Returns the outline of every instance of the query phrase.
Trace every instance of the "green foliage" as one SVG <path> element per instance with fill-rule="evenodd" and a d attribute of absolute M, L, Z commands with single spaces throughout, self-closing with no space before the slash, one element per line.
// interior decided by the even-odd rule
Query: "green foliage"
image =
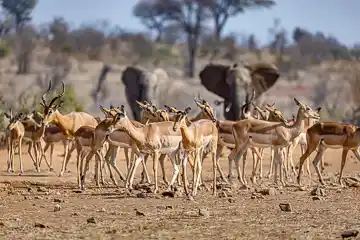
<path fill-rule="evenodd" d="M 65 45 L 64 47 L 63 45 L 62 52 L 65 53 L 71 53 L 72 51 L 72 46 L 70 45 Z"/>
<path fill-rule="evenodd" d="M 15 17 L 16 25 L 18 26 L 27 22 L 31 20 L 31 16 L 30 16 L 32 11 L 35 7 L 38 1 L 36 0 L 2 0 L 1 3 L 2 8 Z"/>
<path fill-rule="evenodd" d="M 71 86 L 66 86 L 66 89 L 64 94 L 62 98 L 63 103 L 61 108 L 60 111 L 65 114 L 70 112 L 73 111 L 83 111 L 83 105 L 77 100 L 75 89 Z M 58 91 L 50 93 L 45 97 L 49 100 L 46 101 L 48 101 L 60 93 L 61 90 L 58 90 Z M 44 108 L 40 105 L 40 96 L 36 98 L 39 99 L 39 104 L 35 106 L 35 110 L 42 113 Z"/>
<path fill-rule="evenodd" d="M 10 52 L 10 48 L 7 44 L 1 43 L 0 46 L 0 58 L 3 58 L 8 56 Z"/>

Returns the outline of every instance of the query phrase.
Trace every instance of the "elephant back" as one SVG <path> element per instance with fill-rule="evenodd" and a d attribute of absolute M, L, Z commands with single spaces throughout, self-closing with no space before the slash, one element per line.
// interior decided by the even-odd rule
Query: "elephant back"
<path fill-rule="evenodd" d="M 248 65 L 244 67 L 248 69 L 249 69 L 251 73 L 252 80 L 256 93 L 257 96 L 259 96 L 265 92 L 269 89 L 276 83 L 279 78 L 280 74 L 276 66 L 272 64 L 266 63 L 256 63 L 258 64 Z"/>
<path fill-rule="evenodd" d="M 214 93 L 222 98 L 229 100 L 229 96 L 230 90 L 229 86 L 226 82 L 227 74 L 230 67 L 230 66 L 219 64 L 215 64 L 212 63 L 208 64 L 200 71 L 199 76 L 202 85 L 209 91 Z"/>

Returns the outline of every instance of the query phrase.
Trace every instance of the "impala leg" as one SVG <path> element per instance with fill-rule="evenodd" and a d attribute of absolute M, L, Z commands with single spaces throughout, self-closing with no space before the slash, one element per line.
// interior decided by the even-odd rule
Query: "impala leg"
<path fill-rule="evenodd" d="M 360 161 L 360 154 L 358 149 L 352 149 L 351 151 L 353 152 L 358 161 Z"/>
<path fill-rule="evenodd" d="M 109 148 L 106 153 L 104 159 L 105 162 L 107 166 L 109 171 L 110 179 L 112 180 L 113 184 L 117 186 L 118 185 L 116 179 L 114 177 L 110 164 L 110 160 L 111 152 L 115 150 L 113 148 L 109 146 Z"/>
<path fill-rule="evenodd" d="M 77 169 L 77 180 L 79 188 L 81 188 L 81 177 L 83 173 L 82 174 L 81 164 L 80 166 L 81 156 L 81 147 L 77 146 L 76 151 L 77 149 L 77 159 L 76 163 Z"/>
<path fill-rule="evenodd" d="M 65 169 L 66 161 L 68 154 L 69 150 L 69 146 L 68 142 L 66 142 L 65 147 L 63 162 L 62 163 L 62 167 L 60 172 L 59 177 L 63 176 Z"/>
<path fill-rule="evenodd" d="M 142 153 L 141 152 L 134 162 L 131 170 L 129 179 L 129 183 L 127 187 L 128 189 L 132 189 L 133 182 L 136 171 L 136 169 L 141 161 L 144 161 L 144 154 Z"/>
<path fill-rule="evenodd" d="M 268 178 L 270 179 L 273 173 L 274 157 L 274 150 L 271 146 L 270 151 L 271 151 L 270 156 L 270 165 L 269 169 Z"/>
<path fill-rule="evenodd" d="M 243 176 L 241 171 L 240 168 L 240 161 L 241 157 L 246 158 L 246 152 L 247 152 L 248 147 L 249 139 L 248 139 L 239 150 L 237 155 L 235 157 L 235 164 L 238 176 L 238 179 L 243 186 L 247 186 L 247 183 L 244 176 Z M 246 166 L 245 165 L 245 164 L 243 161 L 243 168 Z M 246 173 L 244 172 L 244 168 L 243 170 L 243 173 Z M 245 162 L 246 162 L 246 160 L 245 158 Z M 242 160 L 244 161 L 244 159 Z"/>
<path fill-rule="evenodd" d="M 35 159 L 35 163 L 37 172 L 40 172 L 39 161 L 38 150 L 36 142 L 33 142 L 33 148 Z"/>
<path fill-rule="evenodd" d="M 242 178 L 244 183 L 246 184 L 243 184 L 247 186 L 247 183 L 245 175 L 246 175 L 245 169 L 246 169 L 247 156 L 248 150 L 250 148 L 247 148 L 243 154 L 242 156 L 243 158 L 243 165 L 242 174 L 239 174 L 239 171 L 238 174 L 238 179 Z M 237 169 L 240 170 L 240 168 Z"/>
<path fill-rule="evenodd" d="M 319 144 L 319 142 L 314 142 L 316 143 L 307 144 L 307 148 L 304 154 L 300 157 L 298 173 L 297 180 L 298 184 L 301 185 L 301 181 L 302 169 L 304 162 L 316 148 Z M 320 145 L 319 148 L 320 150 Z M 314 160 L 315 162 L 315 159 Z"/>
<path fill-rule="evenodd" d="M 71 147 L 67 155 L 66 159 L 65 168 L 65 172 L 67 169 L 67 167 L 71 157 L 72 153 L 75 149 L 76 147 L 74 143 L 71 145 Z"/>
<path fill-rule="evenodd" d="M 282 149 L 276 148 L 275 153 L 275 155 L 277 159 L 277 167 L 279 167 L 280 183 L 284 186 L 286 185 L 284 181 L 284 172 L 282 171 L 286 171 L 286 168 L 283 167 L 284 163 L 284 156 L 285 154 L 284 149 Z"/>
<path fill-rule="evenodd" d="M 191 199 L 191 197 L 189 195 L 188 183 L 187 174 L 187 165 L 188 157 L 188 153 L 185 153 L 184 160 L 183 158 L 182 165 L 182 179 L 184 187 L 185 194 Z"/>
<path fill-rule="evenodd" d="M 159 160 L 162 172 L 163 178 L 164 183 L 168 186 L 169 186 L 169 182 L 167 180 L 166 176 L 165 167 L 164 163 L 167 155 L 163 154 L 161 154 Z"/>
<path fill-rule="evenodd" d="M 31 141 L 28 146 L 28 150 L 27 150 L 29 155 L 33 162 L 35 169 L 37 169 L 36 161 L 32 152 L 33 144 L 33 142 Z"/>
<path fill-rule="evenodd" d="M 156 150 L 153 154 L 153 166 L 154 182 L 154 193 L 157 193 L 158 191 L 158 182 L 157 177 L 158 171 L 159 155 L 159 154 Z"/>
<path fill-rule="evenodd" d="M 7 166 L 8 164 L 7 170 L 9 173 L 13 171 L 12 164 L 12 150 L 11 150 L 13 145 L 13 141 L 9 138 L 8 139 L 8 143 L 7 147 L 8 151 L 8 159 Z"/>
<path fill-rule="evenodd" d="M 252 176 L 251 178 L 253 183 L 255 184 L 256 182 L 256 171 L 260 161 L 261 161 L 262 155 L 261 157 L 261 152 L 256 148 L 252 148 L 251 151 L 252 149 L 253 163 L 253 167 Z"/>
<path fill-rule="evenodd" d="M 260 168 L 259 172 L 260 170 L 259 174 L 259 178 L 262 179 L 263 177 L 263 156 L 264 148 L 260 149 L 261 152 L 260 153 Z"/>
<path fill-rule="evenodd" d="M 341 186 L 343 187 L 342 178 L 343 174 L 343 170 L 345 166 L 346 160 L 347 155 L 349 151 L 349 149 L 345 148 L 343 148 L 342 155 L 341 167 L 338 181 Z"/>
<path fill-rule="evenodd" d="M 201 158 L 200 160 L 201 154 L 201 150 L 199 149 L 198 148 L 195 152 L 195 158 L 194 167 L 196 164 L 197 168 L 195 172 L 194 170 L 195 174 L 195 182 L 192 191 L 192 196 L 196 196 L 197 195 L 197 191 L 200 183 L 201 177 L 202 168 L 201 163 Z"/>
<path fill-rule="evenodd" d="M 112 151 L 110 154 L 111 157 L 110 164 L 114 169 L 116 173 L 117 173 L 119 177 L 122 181 L 126 182 L 126 178 L 123 174 L 118 167 L 116 162 L 116 158 L 119 148 L 116 148 L 118 149 Z"/>
<path fill-rule="evenodd" d="M 124 150 L 125 159 L 126 163 L 127 171 L 128 173 L 130 166 L 129 151 L 129 148 L 123 148 Z"/>
<path fill-rule="evenodd" d="M 168 191 L 170 191 L 174 185 L 176 179 L 178 178 L 179 174 L 179 166 L 176 161 L 176 155 L 175 157 L 176 153 L 174 152 L 172 153 L 171 153 L 169 157 L 172 164 L 173 170 L 172 177 L 170 183 L 169 185 L 168 183 Z M 162 157 L 161 155 L 160 159 Z"/>
<path fill-rule="evenodd" d="M 87 155 L 86 159 L 84 171 L 81 177 L 81 190 L 85 190 L 85 185 L 86 175 L 89 169 L 89 164 L 91 159 L 93 155 L 93 152 L 91 152 Z"/>
<path fill-rule="evenodd" d="M 145 183 L 145 179 L 146 177 L 146 182 L 150 184 L 151 184 L 150 178 L 146 167 L 147 160 L 149 156 L 149 154 L 146 154 L 144 157 L 144 161 L 142 161 L 143 170 L 141 175 L 141 179 L 140 183 Z"/>
<path fill-rule="evenodd" d="M 216 151 L 213 150 L 211 154 L 213 165 L 213 196 L 216 196 L 216 189 L 217 191 L 216 184 L 216 178 L 217 178 L 216 174 L 218 163 L 217 165 Z M 215 146 L 217 145 L 213 145 L 213 148 L 217 147 Z"/>
<path fill-rule="evenodd" d="M 222 152 L 224 148 L 225 147 L 219 144 L 217 145 L 216 156 L 216 161 L 217 169 L 219 173 L 221 178 L 224 182 L 228 183 L 228 181 L 223 172 L 220 164 L 220 157 Z"/>
<path fill-rule="evenodd" d="M 323 143 L 323 140 L 321 140 L 318 148 L 318 152 L 313 161 L 313 164 L 319 179 L 319 180 L 322 185 L 326 185 L 325 184 L 322 177 L 321 173 L 318 167 L 320 159 L 323 157 L 324 153 L 326 148 Z"/>
<path fill-rule="evenodd" d="M 22 174 L 24 172 L 23 168 L 22 153 L 22 138 L 20 138 L 18 146 L 19 150 L 19 154 L 20 168 L 20 173 Z"/>

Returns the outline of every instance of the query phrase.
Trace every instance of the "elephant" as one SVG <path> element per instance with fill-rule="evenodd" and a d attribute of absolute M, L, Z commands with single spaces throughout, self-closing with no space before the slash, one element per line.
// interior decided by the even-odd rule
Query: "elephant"
<path fill-rule="evenodd" d="M 226 120 L 236 121 L 241 119 L 241 108 L 242 104 L 252 91 L 255 91 L 256 98 L 260 96 L 274 85 L 279 78 L 280 74 L 276 66 L 268 63 L 261 62 L 251 65 L 246 65 L 240 66 L 236 63 L 231 66 L 227 65 L 211 63 L 208 64 L 200 71 L 199 76 L 201 83 L 206 89 L 224 99 L 224 116 Z"/>
<path fill-rule="evenodd" d="M 151 103 L 156 106 L 159 98 L 159 85 L 168 80 L 168 75 L 162 68 L 157 68 L 152 71 L 142 68 L 135 66 L 129 66 L 123 71 L 121 79 L 125 87 L 125 92 L 127 100 L 132 112 L 133 117 L 136 121 L 140 121 L 141 116 L 140 115 L 141 110 L 136 101 L 141 102 L 146 101 Z"/>

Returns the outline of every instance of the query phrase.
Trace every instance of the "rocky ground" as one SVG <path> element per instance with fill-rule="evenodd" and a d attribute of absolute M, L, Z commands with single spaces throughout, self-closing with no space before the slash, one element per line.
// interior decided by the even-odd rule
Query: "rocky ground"
<path fill-rule="evenodd" d="M 149 193 L 149 186 L 144 186 L 130 193 L 122 187 L 109 187 L 97 188 L 91 182 L 92 174 L 88 175 L 88 189 L 82 193 L 77 192 L 75 176 L 75 155 L 69 166 L 70 171 L 60 178 L 57 174 L 43 169 L 41 173 L 35 173 L 29 157 L 24 152 L 24 159 L 26 172 L 21 176 L 5 173 L 7 152 L 3 150 L 0 153 L 1 168 L 0 179 L 0 239 L 340 239 L 345 230 L 360 230 L 360 223 L 358 198 L 360 194 L 358 176 L 360 172 L 360 165 L 353 156 L 349 156 L 345 170 L 346 182 L 344 189 L 335 183 L 340 164 L 341 151 L 329 150 L 326 154 L 325 178 L 328 186 L 318 188 L 314 170 L 310 181 L 308 176 L 304 176 L 304 187 L 300 188 L 291 180 L 287 187 L 275 187 L 269 179 L 264 179 L 249 189 L 240 189 L 235 178 L 233 189 L 223 185 L 218 185 L 218 196 L 214 197 L 205 190 L 200 191 L 195 201 L 187 201 L 180 191 L 173 196 L 161 196 L 165 188 L 164 184 L 159 194 Z M 55 151 L 56 159 L 55 170 L 60 171 L 62 146 L 58 146 Z M 205 161 L 204 178 L 210 180 L 211 172 L 211 161 Z M 118 160 L 120 167 L 124 169 L 124 158 L 122 154 Z M 248 161 L 247 176 L 251 173 L 251 161 Z M 227 173 L 227 162 L 224 158 L 222 166 Z M 171 173 L 171 165 L 167 162 L 168 177 Z M 264 170 L 268 169 L 268 156 L 266 156 Z M 296 151 L 295 161 L 300 156 Z M 18 159 L 16 155 L 16 166 L 18 166 Z M 152 169 L 148 163 L 150 174 Z"/>

